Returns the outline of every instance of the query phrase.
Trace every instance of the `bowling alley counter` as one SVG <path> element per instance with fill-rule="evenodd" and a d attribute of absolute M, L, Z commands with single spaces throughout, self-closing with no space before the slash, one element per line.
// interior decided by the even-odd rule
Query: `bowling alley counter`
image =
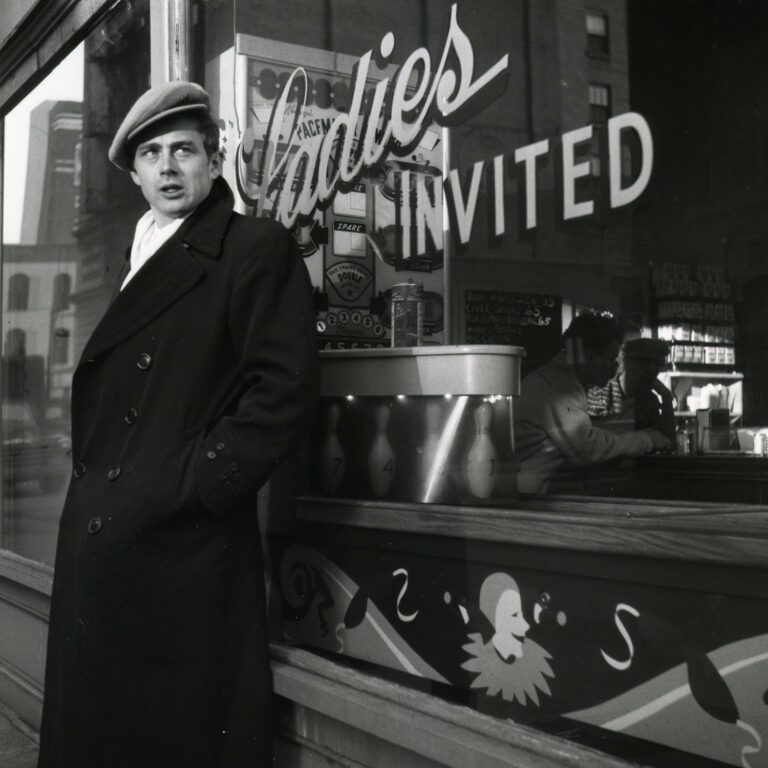
<path fill-rule="evenodd" d="M 303 701 L 299 728 L 339 718 L 377 739 L 392 764 L 443 765 L 619 766 L 627 759 L 658 766 L 767 766 L 768 720 L 768 511 L 707 492 L 706 487 L 752 484 L 761 501 L 768 460 L 732 456 L 656 457 L 615 468 L 618 476 L 651 494 L 665 484 L 701 480 L 703 501 L 667 501 L 589 493 L 588 482 L 574 495 L 522 498 L 513 489 L 511 414 L 519 382 L 519 349 L 506 347 L 443 348 L 444 353 L 397 355 L 396 365 L 376 353 L 350 368 L 324 359 L 324 399 L 318 427 L 299 469 L 284 480 L 287 487 L 309 474 L 309 484 L 288 513 L 276 485 L 269 524 L 277 692 L 286 699 Z M 330 680 L 354 679 L 355 706 L 325 704 Z M 321 670 L 319 688 L 296 680 L 294 666 Z M 355 736 L 338 731 L 346 755 Z M 364 715 L 376 702 L 385 704 L 373 718 Z"/>

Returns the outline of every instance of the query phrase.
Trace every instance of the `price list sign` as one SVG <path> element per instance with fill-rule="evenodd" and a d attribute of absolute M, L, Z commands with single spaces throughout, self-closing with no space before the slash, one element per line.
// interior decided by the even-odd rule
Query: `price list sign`
<path fill-rule="evenodd" d="M 526 372 L 543 363 L 558 351 L 562 332 L 562 300 L 559 296 L 493 290 L 469 289 L 465 293 L 465 337 L 468 344 L 506 344 L 526 347 L 524 368 Z"/>

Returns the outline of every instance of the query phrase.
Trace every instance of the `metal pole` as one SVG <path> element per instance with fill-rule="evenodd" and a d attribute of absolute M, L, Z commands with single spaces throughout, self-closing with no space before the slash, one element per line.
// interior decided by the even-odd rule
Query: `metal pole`
<path fill-rule="evenodd" d="M 189 79 L 190 63 L 190 15 L 189 0 L 160 0 L 150 4 L 151 66 L 151 81 L 153 86 L 166 82 Z"/>

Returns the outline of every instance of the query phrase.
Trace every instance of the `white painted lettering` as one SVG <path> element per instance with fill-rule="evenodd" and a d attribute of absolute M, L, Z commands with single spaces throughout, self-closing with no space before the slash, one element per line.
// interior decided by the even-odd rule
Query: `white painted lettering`
<path fill-rule="evenodd" d="M 526 229 L 531 229 L 537 227 L 537 215 L 536 211 L 537 193 L 536 158 L 547 153 L 549 149 L 549 142 L 547 139 L 516 149 L 514 157 L 516 163 L 523 162 L 525 171 L 525 195 Z"/>
<path fill-rule="evenodd" d="M 499 155 L 494 157 L 493 161 L 494 199 L 494 235 L 498 237 L 504 234 L 505 228 L 504 193 L 504 155 Z"/>
<path fill-rule="evenodd" d="M 403 598 L 408 588 L 408 583 L 409 575 L 406 569 L 401 568 L 393 571 L 393 577 L 401 576 L 405 576 L 405 581 L 398 595 L 396 605 L 397 614 L 399 619 L 404 622 L 412 622 L 418 615 L 418 611 L 415 611 L 411 614 L 407 614 L 402 613 L 400 606 Z"/>
<path fill-rule="evenodd" d="M 631 666 L 634 655 L 634 648 L 632 640 L 620 617 L 620 612 L 626 612 L 638 619 L 640 615 L 639 611 L 627 604 L 620 603 L 616 606 L 614 614 L 614 621 L 623 639 L 627 646 L 628 654 L 628 658 L 622 661 L 616 660 L 601 650 L 601 654 L 608 665 L 619 671 L 623 671 L 627 669 Z"/>
<path fill-rule="evenodd" d="M 421 114 L 414 122 L 407 122 L 404 117 L 416 109 L 422 99 L 427 88 L 431 69 L 431 61 L 428 51 L 424 48 L 419 48 L 410 55 L 401 69 L 394 88 L 391 111 L 391 118 L 392 136 L 405 147 L 415 140 L 423 126 L 424 113 L 429 107 L 431 98 L 427 100 Z M 418 87 L 409 95 L 409 82 L 413 72 L 419 79 Z M 421 70 L 416 69 L 419 62 L 421 62 Z"/>
<path fill-rule="evenodd" d="M 466 244 L 470 238 L 484 163 L 478 160 L 473 167 L 472 176 L 466 202 L 463 198 L 459 174 L 456 168 L 450 171 L 449 178 L 455 215 L 459 232 L 459 239 L 462 244 Z"/>
<path fill-rule="evenodd" d="M 443 115 L 448 116 L 460 108 L 508 67 L 508 55 L 504 55 L 488 70 L 473 82 L 474 66 L 474 56 L 470 40 L 460 27 L 457 18 L 457 5 L 453 4 L 451 11 L 451 19 L 448 37 L 438 71 L 441 73 L 437 97 L 437 106 Z M 458 87 L 456 87 L 456 73 L 451 69 L 442 74 L 451 46 L 459 60 L 459 70 Z M 438 73 L 434 80 L 438 81 Z"/>
<path fill-rule="evenodd" d="M 639 114 L 635 112 L 630 112 L 608 119 L 608 131 L 610 170 L 610 206 L 614 208 L 626 205 L 636 200 L 645 189 L 650 179 L 653 162 L 653 145 L 650 128 L 646 120 Z M 634 130 L 639 138 L 641 162 L 639 173 L 635 181 L 626 188 L 622 188 L 622 163 L 621 132 L 628 129 Z"/>
<path fill-rule="evenodd" d="M 411 198 L 410 191 L 411 187 L 410 172 L 406 170 L 401 172 L 400 177 L 400 209 L 402 241 L 402 255 L 403 259 L 409 259 L 411 256 Z"/>
<path fill-rule="evenodd" d="M 575 145 L 590 140 L 593 132 L 592 126 L 590 125 L 563 134 L 562 139 L 563 166 L 562 170 L 563 194 L 563 216 L 564 220 L 591 215 L 594 208 L 593 201 L 584 201 L 577 203 L 575 199 L 576 195 L 575 189 L 576 179 L 589 175 L 590 171 L 590 163 L 588 159 L 579 163 L 575 162 Z"/>
<path fill-rule="evenodd" d="M 443 181 L 441 177 L 430 177 L 432 187 L 431 194 L 426 185 L 426 175 L 417 173 L 416 182 L 416 217 L 417 239 L 417 251 L 419 255 L 426 253 L 426 230 L 428 229 L 437 250 L 442 250 L 443 244 L 442 217 L 439 215 L 443 199 Z"/>

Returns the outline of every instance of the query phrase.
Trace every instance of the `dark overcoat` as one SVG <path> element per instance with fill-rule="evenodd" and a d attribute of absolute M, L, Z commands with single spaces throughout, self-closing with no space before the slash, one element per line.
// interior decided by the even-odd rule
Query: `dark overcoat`
<path fill-rule="evenodd" d="M 39 768 L 239 768 L 271 765 L 270 675 L 265 620 L 263 572 L 256 512 L 256 493 L 278 463 L 294 452 L 306 431 L 316 403 L 318 374 L 310 280 L 286 230 L 270 220 L 247 218 L 233 213 L 230 188 L 219 178 L 207 199 L 115 298 L 87 344 L 72 381 L 73 473 L 60 524 L 53 590 Z"/>

